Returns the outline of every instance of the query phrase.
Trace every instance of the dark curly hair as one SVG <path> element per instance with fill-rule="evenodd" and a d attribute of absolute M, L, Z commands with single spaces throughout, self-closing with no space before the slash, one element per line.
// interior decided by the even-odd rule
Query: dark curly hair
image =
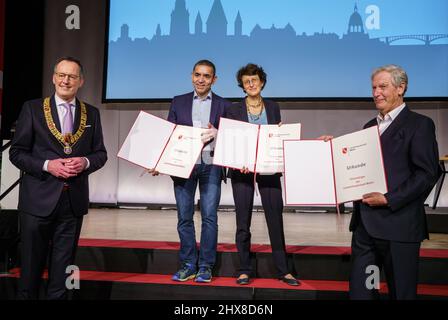
<path fill-rule="evenodd" d="M 267 81 L 267 75 L 264 71 L 262 67 L 252 63 L 250 63 L 245 66 L 239 69 L 236 76 L 237 78 L 239 88 L 240 87 L 244 90 L 242 79 L 243 76 L 249 76 L 258 75 L 260 79 L 263 83 L 262 90 L 265 86 Z"/>

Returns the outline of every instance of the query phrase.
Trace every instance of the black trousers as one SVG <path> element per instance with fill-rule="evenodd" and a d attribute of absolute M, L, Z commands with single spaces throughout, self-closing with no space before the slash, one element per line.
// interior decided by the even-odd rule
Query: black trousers
<path fill-rule="evenodd" d="M 49 217 L 39 217 L 20 212 L 21 234 L 21 277 L 19 281 L 18 299 L 38 299 L 40 286 L 48 256 L 48 283 L 47 287 L 46 298 L 50 300 L 58 300 L 67 298 L 66 280 L 69 276 L 66 272 L 67 266 L 72 265 L 74 261 L 77 245 L 79 239 L 83 218 L 74 216 L 72 210 L 68 193 L 70 191 L 63 191 L 55 209 Z"/>
<path fill-rule="evenodd" d="M 285 246 L 285 241 L 283 225 L 283 205 L 281 184 L 279 175 L 266 175 L 264 176 L 257 176 L 257 180 L 263 208 L 268 229 L 272 250 L 273 259 L 278 272 L 279 277 L 283 276 L 289 273 L 287 263 L 287 258 Z M 236 171 L 232 176 L 232 188 L 236 211 L 236 222 L 237 226 L 236 235 L 236 242 L 240 263 L 240 267 L 238 271 L 238 275 L 245 274 L 252 275 L 252 269 L 250 259 L 251 234 L 250 230 L 253 206 L 254 194 L 254 189 L 253 174 L 243 175 Z"/>
<path fill-rule="evenodd" d="M 357 300 L 370 300 L 379 298 L 379 292 L 375 289 L 368 289 L 366 282 L 372 273 L 366 272 L 367 268 L 372 265 L 377 266 L 380 270 L 384 267 L 389 293 L 390 300 L 414 300 L 417 296 L 418 266 L 420 242 L 402 242 L 392 241 L 374 238 L 369 235 L 360 218 L 360 222 L 353 234 L 352 239 L 352 264 L 350 278 L 350 299 Z"/>

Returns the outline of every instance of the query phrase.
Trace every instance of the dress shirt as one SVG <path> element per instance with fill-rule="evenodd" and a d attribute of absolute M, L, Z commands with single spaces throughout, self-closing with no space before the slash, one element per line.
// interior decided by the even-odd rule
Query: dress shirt
<path fill-rule="evenodd" d="M 390 125 L 393 121 L 404 108 L 406 106 L 404 102 L 403 104 L 396 108 L 391 111 L 384 116 L 380 113 L 377 116 L 377 123 L 378 121 L 380 135 L 382 135 L 384 132 Z"/>
<path fill-rule="evenodd" d="M 54 95 L 58 114 L 59 122 L 61 125 L 61 131 L 64 117 L 67 111 L 67 110 L 64 106 L 67 102 L 62 99 L 56 94 Z M 73 98 L 69 103 L 71 107 L 73 122 L 75 118 L 76 106 L 76 98 Z M 48 162 L 51 160 L 46 160 L 44 164 L 43 169 L 44 171 L 48 172 Z M 85 157 L 84 158 L 87 163 L 85 169 L 85 170 L 89 168 L 90 164 L 89 160 Z M 74 127 L 74 131 L 78 130 Z"/>

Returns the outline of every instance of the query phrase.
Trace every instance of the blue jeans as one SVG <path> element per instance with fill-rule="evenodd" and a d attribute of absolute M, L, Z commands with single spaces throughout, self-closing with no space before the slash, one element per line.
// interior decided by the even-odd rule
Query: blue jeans
<path fill-rule="evenodd" d="M 189 263 L 196 267 L 197 262 L 199 267 L 213 267 L 216 259 L 216 253 L 218 229 L 217 220 L 217 211 L 220 199 L 221 191 L 221 167 L 202 163 L 196 164 L 189 179 L 185 179 L 173 177 L 175 195 L 178 213 L 178 221 L 177 228 L 180 240 L 180 259 L 181 263 Z M 199 181 L 201 217 L 202 222 L 201 227 L 201 236 L 199 254 L 199 262 L 198 255 L 193 217 L 194 213 L 194 200 L 196 188 Z"/>

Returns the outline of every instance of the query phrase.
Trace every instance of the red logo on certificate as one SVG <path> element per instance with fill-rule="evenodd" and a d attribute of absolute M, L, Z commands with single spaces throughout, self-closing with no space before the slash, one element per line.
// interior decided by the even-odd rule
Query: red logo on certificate
<path fill-rule="evenodd" d="M 342 147 L 342 152 L 343 154 L 347 154 L 348 150 L 345 146 L 343 149 Z"/>
<path fill-rule="evenodd" d="M 183 135 L 179 135 L 178 138 L 180 141 L 183 137 Z"/>

